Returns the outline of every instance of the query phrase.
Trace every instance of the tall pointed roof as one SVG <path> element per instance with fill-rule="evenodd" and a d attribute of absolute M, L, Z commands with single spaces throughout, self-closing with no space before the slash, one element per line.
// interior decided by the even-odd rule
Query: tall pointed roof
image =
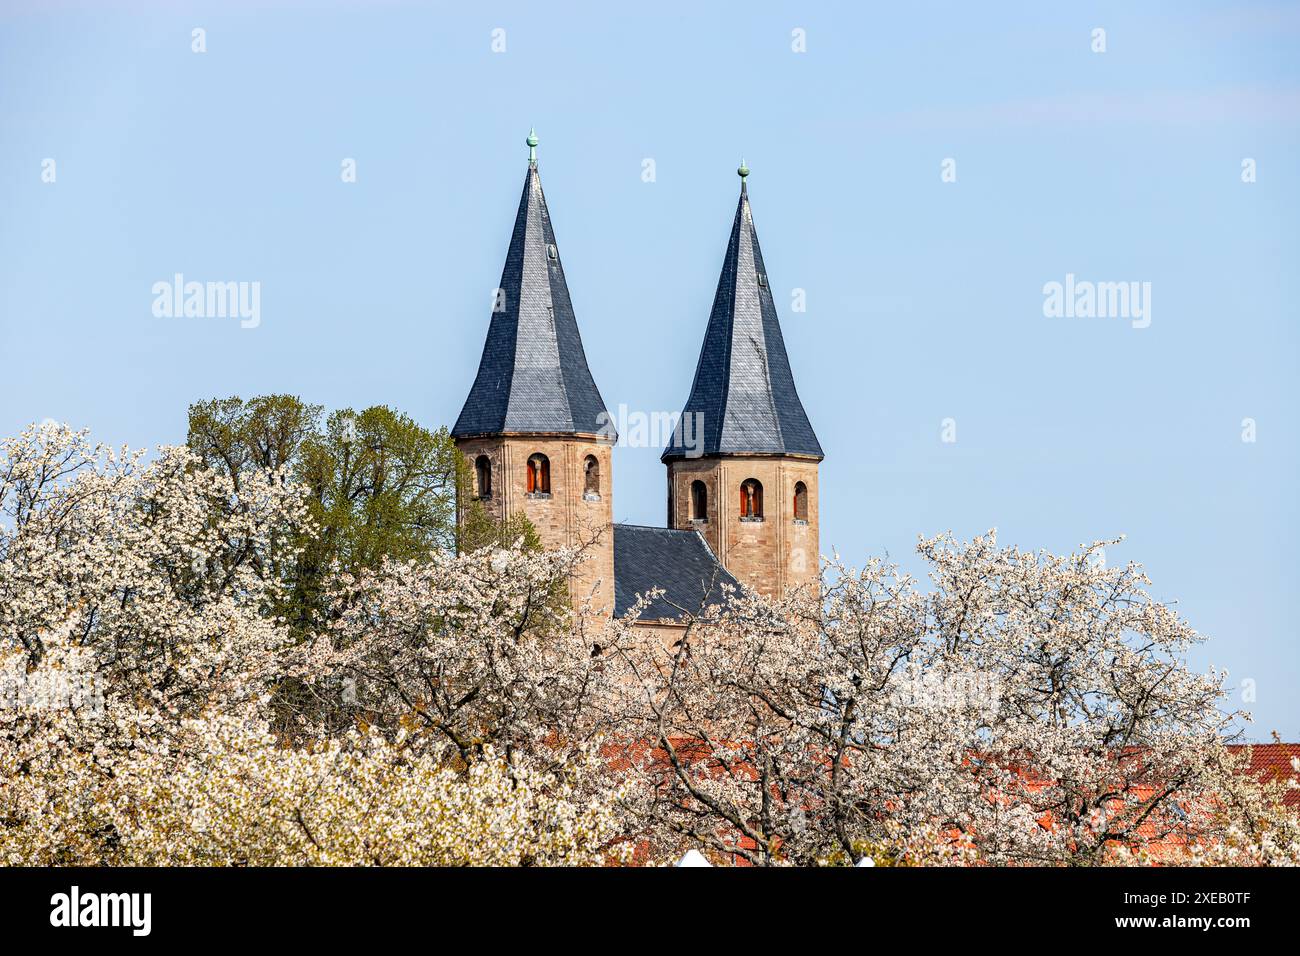
<path fill-rule="evenodd" d="M 738 171 L 742 179 L 741 193 L 691 391 L 683 410 L 683 427 L 677 430 L 662 456 L 664 460 L 689 456 L 686 439 L 699 440 L 694 422 L 699 422 L 703 430 L 702 445 L 689 452 L 693 455 L 743 454 L 748 453 L 823 457 L 823 453 L 797 393 L 755 229 L 745 181 L 749 171 L 743 163 Z M 687 419 L 693 412 L 703 418 Z"/>
<path fill-rule="evenodd" d="M 615 436 L 608 417 L 598 418 L 607 409 L 593 380 L 586 360 L 535 160 L 531 157 L 478 372 L 452 433 L 455 437 L 502 433 L 577 433 Z M 530 133 L 528 141 L 531 155 L 537 139 Z"/>

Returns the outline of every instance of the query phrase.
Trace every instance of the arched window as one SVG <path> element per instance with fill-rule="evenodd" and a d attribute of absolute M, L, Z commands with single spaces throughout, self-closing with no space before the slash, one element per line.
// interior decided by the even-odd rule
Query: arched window
<path fill-rule="evenodd" d="M 479 455 L 475 461 L 475 472 L 477 492 L 477 497 L 481 499 L 490 499 L 492 495 L 492 475 L 490 458 L 486 455 Z"/>
<path fill-rule="evenodd" d="M 595 498 L 600 498 L 600 471 L 598 459 L 593 455 L 588 455 L 584 462 L 584 497 Z"/>
<path fill-rule="evenodd" d="M 794 519 L 797 521 L 807 522 L 808 518 L 808 500 L 807 487 L 804 482 L 800 481 L 795 483 L 794 492 Z"/>
<path fill-rule="evenodd" d="M 703 480 L 694 480 L 691 486 L 691 515 L 693 521 L 707 521 L 707 488 Z"/>
<path fill-rule="evenodd" d="M 535 453 L 528 458 L 527 465 L 527 493 L 550 495 L 549 461 L 546 455 Z"/>
<path fill-rule="evenodd" d="M 763 508 L 762 485 L 757 479 L 750 478 L 743 482 L 740 489 L 740 502 L 741 506 L 740 515 L 743 520 L 763 520 Z"/>

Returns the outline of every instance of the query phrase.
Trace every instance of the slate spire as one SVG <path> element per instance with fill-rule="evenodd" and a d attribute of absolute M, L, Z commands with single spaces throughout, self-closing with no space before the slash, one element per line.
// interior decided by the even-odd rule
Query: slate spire
<path fill-rule="evenodd" d="M 711 455 L 752 453 L 824 457 L 796 390 L 754 224 L 746 186 L 749 170 L 743 162 L 737 171 L 741 179 L 741 193 L 690 395 L 683 410 L 683 423 L 662 455 L 663 460 L 686 457 L 695 421 L 703 427 L 702 447 L 693 454 Z"/>
<path fill-rule="evenodd" d="M 507 433 L 603 434 L 614 438 L 613 429 L 599 417 L 606 409 L 587 364 L 535 160 L 536 135 L 529 132 L 530 161 L 478 372 L 468 397 L 452 431 L 454 437 Z"/>

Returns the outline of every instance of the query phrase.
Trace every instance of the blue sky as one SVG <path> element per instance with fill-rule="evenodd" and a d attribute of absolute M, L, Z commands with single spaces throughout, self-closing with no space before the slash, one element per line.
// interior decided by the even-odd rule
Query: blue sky
<path fill-rule="evenodd" d="M 996 526 L 1003 543 L 1062 551 L 1097 538 L 1128 534 L 1109 559 L 1142 561 L 1155 585 L 1210 640 L 1192 659 L 1255 682 L 1253 738 L 1300 739 L 1300 655 L 1296 622 L 1300 201 L 1300 5 L 1171 3 L 659 4 L 481 4 L 17 0 L 0 6 L 0 434 L 51 417 L 132 446 L 184 441 L 187 403 L 212 396 L 291 392 L 331 407 L 391 404 L 430 426 L 453 422 L 472 380 L 525 171 L 527 129 L 537 126 L 540 167 L 590 365 L 609 406 L 672 411 L 686 398 L 733 214 L 740 156 L 748 160 L 753 210 L 799 390 L 822 444 L 822 545 L 854 563 L 886 553 L 916 572 L 915 537 L 948 529 L 965 538 Z M 190 279 L 261 282 L 261 324 L 153 317 L 151 286 L 180 272 Z M 1151 323 L 1043 316 L 1043 285 L 1070 274 L 1082 280 L 1151 282 Z M 665 476 L 655 448 L 616 451 L 614 509 L 617 520 L 663 524 Z M 341 182 L 343 159 L 357 160 L 357 182 Z M 957 442 L 940 441 L 943 419 L 955 419 Z M 206 53 L 191 51 L 193 28 L 206 30 Z M 1257 182 L 1241 182 L 1245 158 L 1256 160 Z M 1254 419 L 1258 440 L 1242 442 L 1242 419 Z M 793 289 L 805 289 L 807 311 L 791 311 Z M 42 183 L 42 160 L 53 158 L 57 181 Z M 940 181 L 946 158 L 956 160 L 956 182 Z M 1091 51 L 1096 27 L 1106 30 L 1106 52 Z M 793 30 L 805 30 L 806 52 L 792 51 Z"/>

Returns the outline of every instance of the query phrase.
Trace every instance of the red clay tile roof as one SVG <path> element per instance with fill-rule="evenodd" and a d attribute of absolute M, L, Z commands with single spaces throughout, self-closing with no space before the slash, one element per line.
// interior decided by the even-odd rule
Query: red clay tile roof
<path fill-rule="evenodd" d="M 1292 758 L 1300 758 L 1300 744 L 1290 743 L 1272 743 L 1249 745 L 1231 745 L 1228 749 L 1235 752 L 1251 747 L 1251 756 L 1250 771 L 1264 781 L 1274 780 L 1283 781 L 1290 777 L 1299 776 L 1291 764 Z M 1300 790 L 1290 790 L 1283 800 L 1288 807 L 1300 807 Z"/>

